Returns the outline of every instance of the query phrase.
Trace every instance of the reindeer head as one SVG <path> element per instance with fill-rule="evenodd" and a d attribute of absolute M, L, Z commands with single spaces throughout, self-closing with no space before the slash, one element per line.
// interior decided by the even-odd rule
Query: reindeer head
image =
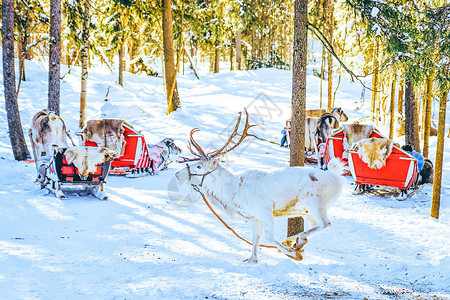
<path fill-rule="evenodd" d="M 344 122 L 348 121 L 348 117 L 347 116 L 344 112 L 341 107 L 336 107 L 332 109 L 331 114 L 333 114 L 339 122 Z"/>
<path fill-rule="evenodd" d="M 198 143 L 193 139 L 193 134 L 199 130 L 197 127 L 191 130 L 188 147 L 191 153 L 197 157 L 193 158 L 183 158 L 183 160 L 178 162 L 186 163 L 186 167 L 176 172 L 175 175 L 179 183 L 183 184 L 188 182 L 192 185 L 201 186 L 205 176 L 215 171 L 220 166 L 220 157 L 238 147 L 247 136 L 255 136 L 251 134 L 248 134 L 248 129 L 257 125 L 249 125 L 249 114 L 245 109 L 246 117 L 245 125 L 242 134 L 238 133 L 239 126 L 241 121 L 242 113 L 240 112 L 234 129 L 227 141 L 220 149 L 206 153 Z M 239 140 L 235 142 L 233 139 L 237 136 L 239 136 Z M 227 147 L 230 145 L 231 143 L 231 147 Z M 189 162 L 195 162 L 190 164 Z"/>
<path fill-rule="evenodd" d="M 169 154 L 179 155 L 182 151 L 182 149 L 181 149 L 175 144 L 174 139 L 170 138 L 165 138 L 160 142 L 164 143 L 169 151 Z"/>

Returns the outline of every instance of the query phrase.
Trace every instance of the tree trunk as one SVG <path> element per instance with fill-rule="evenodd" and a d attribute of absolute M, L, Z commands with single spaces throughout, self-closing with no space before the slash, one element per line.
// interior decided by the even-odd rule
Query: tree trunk
<path fill-rule="evenodd" d="M 230 49 L 229 47 L 230 53 L 230 71 L 233 71 L 234 69 L 234 65 L 233 60 L 234 56 L 233 39 L 234 38 L 231 38 L 230 43 Z"/>
<path fill-rule="evenodd" d="M 379 85 L 378 62 L 378 55 L 379 57 L 378 46 L 379 40 L 377 37 L 376 40 L 374 47 L 375 48 L 373 52 L 373 69 L 372 89 L 371 102 L 372 124 L 373 124 L 378 121 L 376 117 L 376 108 L 378 96 L 379 91 L 378 90 Z"/>
<path fill-rule="evenodd" d="M 406 86 L 405 91 L 405 143 L 413 146 L 415 151 L 420 152 L 420 145 L 418 125 L 417 123 L 418 119 L 417 116 L 416 101 L 414 93 L 414 88 L 413 88 L 411 79 L 409 74 L 405 74 L 405 82 Z"/>
<path fill-rule="evenodd" d="M 304 166 L 305 142 L 305 118 L 306 96 L 306 77 L 307 55 L 307 0 L 295 0 L 294 32 L 293 59 L 292 95 L 291 133 L 290 160 L 290 166 Z"/>
<path fill-rule="evenodd" d="M 400 115 L 403 115 L 403 106 L 404 88 L 404 77 L 401 77 L 399 84 L 399 92 L 398 96 L 397 111 Z"/>
<path fill-rule="evenodd" d="M 210 53 L 210 62 L 209 73 L 215 72 L 214 71 L 215 55 L 215 54 L 214 50 L 213 52 L 212 50 Z"/>
<path fill-rule="evenodd" d="M 71 65 L 72 63 L 71 58 L 71 54 L 68 52 L 66 55 L 66 62 L 68 70 L 68 74 L 70 74 Z M 68 49 L 67 51 L 69 51 Z"/>
<path fill-rule="evenodd" d="M 78 62 L 77 59 L 78 55 L 76 50 L 73 50 L 72 53 L 72 60 L 71 58 L 72 63 L 74 66 L 78 66 Z"/>
<path fill-rule="evenodd" d="M 327 0 L 327 37 L 331 45 L 333 45 L 333 41 L 334 9 L 334 0 Z M 328 65 L 328 111 L 330 112 L 332 109 L 332 104 L 333 98 L 332 100 L 333 91 L 332 93 L 333 87 L 333 57 L 331 53 L 332 52 L 328 52 L 328 59 L 327 57 Z"/>
<path fill-rule="evenodd" d="M 236 36 L 236 60 L 237 70 L 241 70 L 242 66 L 241 68 L 241 32 L 242 31 L 238 30 Z"/>
<path fill-rule="evenodd" d="M 80 106 L 80 112 L 79 127 L 82 128 L 84 124 L 85 120 L 85 112 L 87 93 L 88 68 L 89 54 L 89 5 L 88 0 L 85 0 L 84 3 L 83 28 L 82 34 L 82 38 L 81 57 L 81 83 Z"/>
<path fill-rule="evenodd" d="M 291 134 L 290 157 L 290 166 L 303 166 L 305 155 L 305 125 L 306 89 L 306 77 L 307 57 L 308 53 L 307 48 L 308 44 L 307 35 L 307 28 L 308 0 L 295 0 L 294 32 L 293 55 L 292 97 L 291 120 Z M 298 217 L 288 222 L 288 232 L 299 232 L 304 228 L 293 228 L 293 224 L 302 224 L 299 219 L 302 217 Z"/>
<path fill-rule="evenodd" d="M 218 43 L 216 41 L 214 55 L 215 59 L 214 66 L 214 73 L 219 73 L 219 67 L 220 55 L 220 51 Z"/>
<path fill-rule="evenodd" d="M 19 67 L 19 71 L 21 79 L 19 80 L 26 81 L 25 66 L 26 50 L 27 44 L 26 31 L 21 39 L 20 37 L 18 43 L 18 47 Z"/>
<path fill-rule="evenodd" d="M 172 13 L 171 0 L 162 0 L 163 8 L 163 37 L 164 59 L 165 70 L 166 80 L 166 87 L 168 107 L 167 113 L 169 114 L 173 111 L 177 110 L 180 106 L 180 102 L 178 94 L 176 79 L 176 75 L 174 55 L 173 44 L 172 17 Z"/>
<path fill-rule="evenodd" d="M 61 40 L 60 36 L 61 32 L 61 0 L 50 0 L 50 24 L 49 57 L 49 75 L 48 102 L 48 109 L 58 115 L 60 114 L 60 71 L 61 49 Z"/>
<path fill-rule="evenodd" d="M 24 160 L 30 157 L 26 144 L 21 123 L 20 115 L 18 106 L 15 82 L 14 49 L 14 0 L 2 0 L 2 34 L 3 68 L 3 79 L 5 103 L 5 108 L 7 113 L 8 129 L 12 148 L 14 157 L 17 160 Z"/>
<path fill-rule="evenodd" d="M 182 49 L 182 67 L 183 65 L 182 69 L 183 69 L 182 73 L 184 76 L 185 72 L 185 57 L 186 51 L 184 47 Z"/>
<path fill-rule="evenodd" d="M 188 58 L 190 65 L 190 67 L 193 71 L 197 79 L 200 79 L 197 73 L 194 65 L 193 60 L 192 58 L 186 50 L 185 47 L 183 50 L 186 55 Z M 191 53 L 193 53 L 192 48 L 190 50 Z"/>
<path fill-rule="evenodd" d="M 446 106 L 448 95 L 448 91 L 443 93 L 443 94 L 440 100 L 439 119 L 438 130 L 437 145 L 435 163 L 435 167 L 433 185 L 433 192 L 431 212 L 431 217 L 438 219 L 439 217 L 441 188 L 442 176 L 443 154 L 445 134 L 445 124 L 446 110 Z"/>
<path fill-rule="evenodd" d="M 135 72 L 135 65 L 132 63 L 136 56 L 137 48 L 137 47 L 136 43 L 131 40 L 129 48 L 130 49 L 129 54 L 129 58 L 130 62 L 128 68 L 129 72 L 134 74 Z"/>
<path fill-rule="evenodd" d="M 421 96 L 422 102 L 421 100 L 421 105 L 419 105 L 418 110 L 418 116 L 421 116 L 420 129 L 420 137 L 423 141 L 425 133 L 425 122 L 426 108 L 427 88 L 427 80 L 424 84 L 423 91 Z"/>
<path fill-rule="evenodd" d="M 323 105 L 323 86 L 325 67 L 325 60 L 326 50 L 324 46 L 322 46 L 322 54 L 321 71 L 320 89 L 320 109 L 322 109 Z"/>
<path fill-rule="evenodd" d="M 256 60 L 256 43 L 255 38 L 256 40 L 255 34 L 256 36 L 254 24 L 251 29 L 251 58 L 252 60 Z"/>
<path fill-rule="evenodd" d="M 426 91 L 425 96 L 426 102 L 424 107 L 425 115 L 425 119 L 423 123 L 424 129 L 424 138 L 423 155 L 424 157 L 428 158 L 428 154 L 429 140 L 431 125 L 431 121 L 432 99 L 432 88 L 434 73 L 431 73 L 428 78 L 426 85 Z"/>
<path fill-rule="evenodd" d="M 295 217 L 291 218 L 288 218 L 287 231 L 287 238 L 291 237 L 296 236 L 300 233 L 304 231 L 304 219 L 301 217 Z"/>
<path fill-rule="evenodd" d="M 195 64 L 197 64 L 197 58 L 195 56 L 194 46 L 191 40 L 190 46 L 189 53 L 190 51 L 190 56 L 191 60 L 193 60 L 195 58 Z M 194 65 L 193 61 L 191 63 L 194 67 Z"/>
<path fill-rule="evenodd" d="M 390 97 L 390 124 L 389 139 L 391 139 L 391 141 L 394 137 L 395 117 L 395 96 L 396 78 L 396 74 L 394 74 L 392 78 L 391 88 Z"/>
<path fill-rule="evenodd" d="M 122 43 L 119 48 L 119 73 L 118 82 L 123 88 L 123 71 L 124 67 L 123 63 L 124 57 L 124 47 L 123 43 Z"/>

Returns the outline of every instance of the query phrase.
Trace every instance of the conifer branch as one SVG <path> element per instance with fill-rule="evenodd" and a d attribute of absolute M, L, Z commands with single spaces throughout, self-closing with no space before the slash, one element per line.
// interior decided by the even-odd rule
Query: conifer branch
<path fill-rule="evenodd" d="M 361 76 L 356 75 L 353 71 L 348 68 L 343 61 L 339 58 L 330 42 L 325 36 L 322 31 L 309 21 L 307 26 L 310 31 L 317 37 L 322 44 L 332 55 L 339 63 L 342 67 L 351 77 L 351 81 L 354 82 L 355 79 L 358 80 L 363 87 L 371 91 L 373 91 L 370 87 L 366 86 L 364 82 L 360 79 Z"/>

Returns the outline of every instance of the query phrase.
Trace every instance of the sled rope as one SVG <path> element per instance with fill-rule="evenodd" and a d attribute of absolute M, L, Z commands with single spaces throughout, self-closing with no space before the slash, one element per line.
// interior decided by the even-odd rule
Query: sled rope
<path fill-rule="evenodd" d="M 206 198 L 204 194 L 197 189 L 196 189 L 202 196 L 203 199 L 207 206 L 216 217 L 220 220 L 223 225 L 227 228 L 237 237 L 243 241 L 250 245 L 254 245 L 253 244 L 244 238 L 242 237 L 225 222 L 215 211 L 209 203 Z M 260 247 L 277 249 L 277 247 L 268 245 L 260 244 Z"/>
<path fill-rule="evenodd" d="M 256 136 L 254 136 L 258 139 L 264 141 L 266 141 L 273 144 L 279 145 L 279 143 L 273 141 L 263 138 Z"/>

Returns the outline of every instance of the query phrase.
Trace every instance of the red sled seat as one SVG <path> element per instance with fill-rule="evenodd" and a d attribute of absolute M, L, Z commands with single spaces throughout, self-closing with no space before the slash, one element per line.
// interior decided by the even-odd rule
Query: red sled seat
<path fill-rule="evenodd" d="M 122 155 L 114 159 L 111 163 L 111 168 L 110 173 L 122 175 L 130 172 L 135 173 L 142 173 L 152 171 L 152 161 L 149 155 L 148 148 L 144 136 L 124 121 L 122 125 L 123 131 L 123 137 L 125 141 L 125 144 L 122 149 Z M 80 134 L 83 146 L 97 146 L 97 143 L 89 140 L 86 140 L 83 134 Z"/>
<path fill-rule="evenodd" d="M 124 128 L 125 146 L 124 154 L 114 160 L 110 165 L 114 168 L 120 167 L 139 168 L 149 168 L 151 164 L 150 159 L 148 155 L 147 146 L 143 135 L 136 131 L 128 124 L 124 124 L 123 127 Z"/>
<path fill-rule="evenodd" d="M 98 182 L 103 181 L 106 179 L 110 165 L 110 161 L 105 162 L 102 164 L 96 165 L 96 171 L 90 173 L 87 179 L 83 180 L 80 178 L 78 170 L 72 163 L 70 165 L 67 161 L 64 155 L 58 152 L 55 156 L 55 163 L 56 169 L 55 171 L 57 175 L 59 180 L 64 183 L 65 182 L 87 182 L 85 183 L 92 182 Z"/>
<path fill-rule="evenodd" d="M 348 162 L 352 176 L 358 186 L 366 184 L 369 185 L 382 186 L 396 188 L 405 191 L 416 184 L 418 173 L 417 159 L 408 153 L 395 146 L 392 149 L 392 153 L 387 157 L 385 166 L 379 169 L 371 169 L 359 156 L 357 152 L 353 151 L 349 151 Z"/>

